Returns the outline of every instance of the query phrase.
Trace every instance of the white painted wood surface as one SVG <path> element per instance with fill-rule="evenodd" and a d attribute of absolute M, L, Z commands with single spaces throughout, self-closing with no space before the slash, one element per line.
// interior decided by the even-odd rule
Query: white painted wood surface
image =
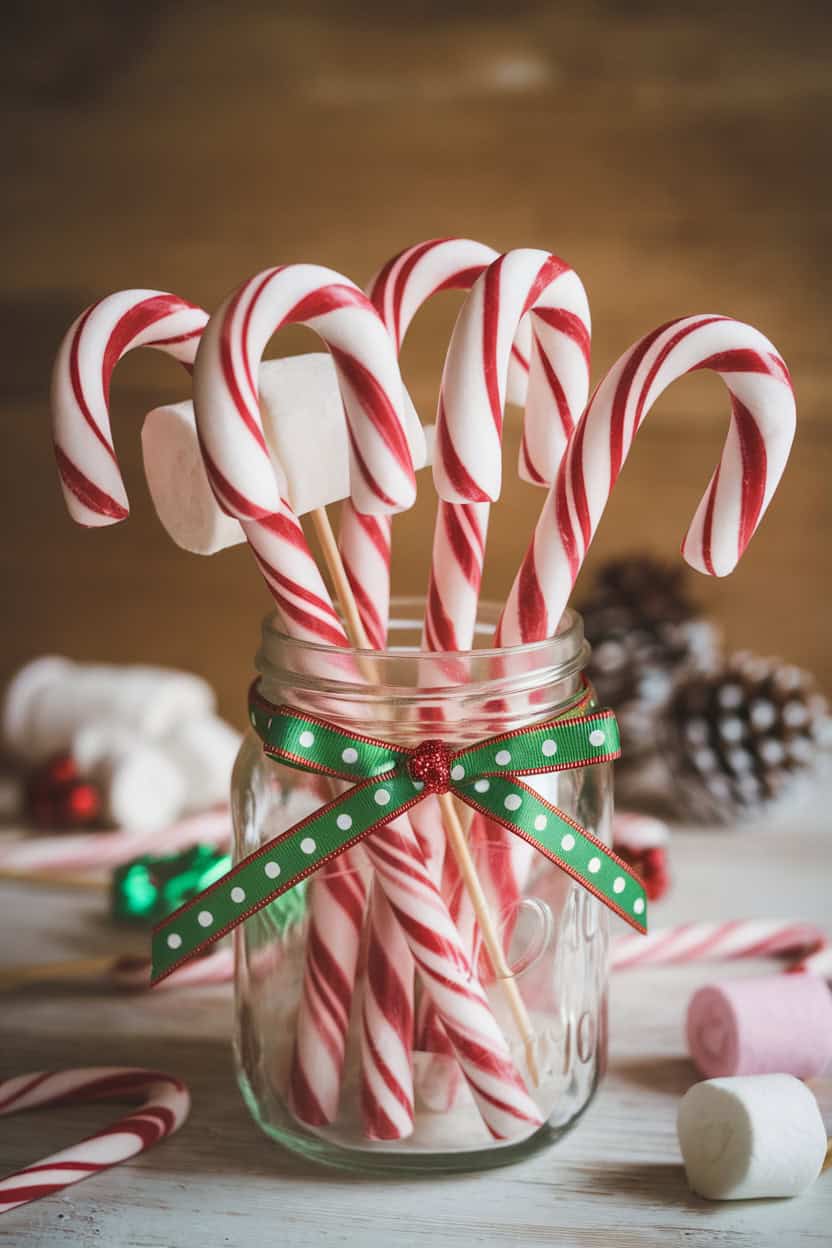
<path fill-rule="evenodd" d="M 191 1117 L 180 1133 L 147 1154 L 58 1195 L 0 1217 L 0 1244 L 12 1248 L 180 1248 L 340 1245 L 451 1248 L 485 1245 L 585 1245 L 600 1248 L 755 1248 L 827 1245 L 832 1237 L 832 1173 L 824 1174 L 811 1191 L 797 1200 L 711 1204 L 689 1194 L 673 1129 L 678 1098 L 695 1078 L 685 1054 L 681 1022 L 692 989 L 714 976 L 757 973 L 772 966 L 757 962 L 719 968 L 706 966 L 619 973 L 612 992 L 610 1071 L 590 1111 L 569 1136 L 543 1155 L 503 1170 L 446 1179 L 392 1180 L 366 1179 L 316 1168 L 285 1153 L 259 1132 L 242 1104 L 232 1076 L 229 1042 L 231 991 L 220 988 L 128 998 L 89 991 L 37 989 L 0 999 L 0 1071 L 4 1076 L 42 1068 L 99 1064 L 142 1064 L 173 1072 L 188 1080 L 194 1097 Z M 699 917 L 774 916 L 830 921 L 829 798 L 759 829 L 741 833 L 678 833 L 672 845 L 675 888 L 671 900 L 653 908 L 655 925 Z M 141 946 L 141 940 L 113 931 L 100 895 L 6 884 L 0 886 L 2 962 L 46 960 Z M 0 1125 L 0 1170 L 5 1173 L 65 1145 L 107 1121 L 112 1107 L 101 1105 L 22 1115 Z"/>

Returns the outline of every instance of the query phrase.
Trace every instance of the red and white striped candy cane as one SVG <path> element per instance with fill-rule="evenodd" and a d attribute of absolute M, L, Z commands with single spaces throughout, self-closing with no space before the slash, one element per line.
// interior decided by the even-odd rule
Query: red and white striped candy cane
<path fill-rule="evenodd" d="M 294 1115 L 307 1125 L 322 1126 L 334 1121 L 338 1111 L 352 998 L 355 984 L 368 886 L 352 857 L 347 862 L 337 860 L 321 868 L 311 882 L 303 984 L 289 1080 L 289 1104 Z"/>
<path fill-rule="evenodd" d="M 110 379 L 116 364 L 130 350 L 145 346 L 163 351 L 190 368 L 208 313 L 172 294 L 151 290 L 125 290 L 109 295 L 85 310 L 72 325 L 61 343 L 54 367 L 52 382 L 52 404 L 54 448 L 64 497 L 71 516 L 84 526 L 103 526 L 125 519 L 130 509 L 114 449 L 109 414 Z"/>
<path fill-rule="evenodd" d="M 599 385 L 576 429 L 507 600 L 497 632 L 498 645 L 541 640 L 555 632 L 590 543 L 636 435 L 652 405 L 669 385 L 689 371 L 710 370 L 721 376 L 731 394 L 732 416 L 722 455 L 685 538 L 681 552 L 689 565 L 709 575 L 726 576 L 736 566 L 771 500 L 785 467 L 795 431 L 795 401 L 787 367 L 769 340 L 752 327 L 722 316 L 698 315 L 667 323 L 640 340 L 621 357 Z"/>
<path fill-rule="evenodd" d="M 252 461 L 252 443 L 267 457 L 252 379 L 270 332 L 293 317 L 313 327 L 329 344 L 330 318 L 337 311 L 336 363 L 347 401 L 351 386 L 361 379 L 364 408 L 355 407 L 352 422 L 371 424 L 379 442 L 396 453 L 389 457 L 392 482 L 366 472 L 369 455 L 362 452 L 364 429 L 350 430 L 363 478 L 361 493 L 361 510 L 392 510 L 408 504 L 404 497 L 415 479 L 402 470 L 402 457 L 410 452 L 389 392 L 397 389 L 401 407 L 401 384 L 392 344 L 371 303 L 339 275 L 309 266 L 294 266 L 268 271 L 247 283 L 218 310 L 206 329 L 195 369 L 195 411 L 208 474 L 219 501 L 240 518 L 288 629 L 295 635 L 348 645 L 296 518 L 274 488 L 248 498 L 234 482 L 243 460 Z M 458 939 L 441 897 L 426 869 L 408 820 L 400 819 L 365 841 L 366 852 L 434 997 L 447 1028 L 450 1021 L 467 1064 L 466 1073 L 485 1120 L 496 1135 L 526 1134 L 540 1123 L 539 1112 L 527 1092 Z M 372 375 L 377 351 L 387 366 L 391 357 L 398 382 Z M 368 317 L 374 319 L 385 345 L 382 349 L 375 331 L 367 336 Z M 434 929 L 438 916 L 444 915 L 447 930 L 442 940 Z M 304 294 L 286 276 L 294 267 L 303 271 L 298 278 Z M 460 990 L 450 997 L 445 986 L 461 975 Z M 291 539 L 272 522 L 293 524 Z M 312 274 L 330 285 L 311 289 Z M 362 369 L 344 365 L 362 356 Z M 287 285 L 296 302 L 287 310 Z M 393 485 L 403 486 L 398 502 Z"/>
<path fill-rule="evenodd" d="M 370 646 L 381 651 L 386 643 L 390 596 L 390 576 L 392 523 L 390 516 L 361 514 L 349 499 L 341 503 L 338 544 L 344 566 Z"/>
<path fill-rule="evenodd" d="M 625 935 L 618 938 L 613 945 L 612 966 L 615 971 L 653 965 L 676 965 L 690 962 L 761 957 L 812 955 L 826 947 L 828 940 L 826 933 L 816 925 L 780 919 L 736 919 L 724 921 L 693 922 L 650 932 L 645 936 L 632 937 Z"/>
<path fill-rule="evenodd" d="M 30 1109 L 89 1101 L 114 1100 L 139 1101 L 138 1109 L 80 1142 L 0 1180 L 0 1214 L 59 1191 L 142 1152 L 176 1131 L 188 1117 L 190 1097 L 186 1087 L 178 1078 L 155 1071 L 138 1068 L 94 1067 L 54 1072 L 39 1072 L 19 1076 L 0 1082 L 0 1116 L 10 1115 Z"/>
<path fill-rule="evenodd" d="M 533 341 L 520 472 L 534 482 L 552 481 L 565 445 L 585 403 L 589 385 L 590 317 L 586 293 L 575 271 L 552 254 L 534 249 L 518 249 L 496 259 L 474 283 L 456 322 L 445 362 L 439 400 L 433 473 L 440 499 L 456 507 L 440 506 L 435 531 L 425 627 L 425 642 L 434 650 L 462 650 L 471 648 L 476 621 L 490 503 L 500 494 L 502 428 L 512 344 L 522 319 L 531 312 Z"/>
<path fill-rule="evenodd" d="M 427 300 L 443 290 L 467 289 L 499 254 L 493 249 L 468 238 L 433 239 L 405 249 L 387 262 L 370 284 L 367 292 L 382 318 L 399 352 L 413 317 Z M 369 639 L 377 649 L 385 645 L 390 591 L 390 526 L 382 530 L 376 517 L 361 516 L 348 501 L 342 506 L 339 545 Z M 440 816 L 436 803 L 431 800 L 412 813 L 410 818 L 437 882 L 441 878 L 443 841 Z M 428 997 L 421 997 L 417 1046 L 448 1054 L 453 1051 Z M 529 326 L 526 318 L 519 333 L 526 351 L 515 345 L 512 356 L 514 392 L 519 401 L 525 401 L 529 350 Z M 464 523 L 466 509 L 461 509 L 460 523 Z M 447 1067 L 453 1079 L 454 1066 Z M 465 944 L 471 956 L 474 949 Z"/>
<path fill-rule="evenodd" d="M 365 1135 L 370 1139 L 389 1140 L 405 1138 L 413 1132 L 414 1109 L 412 1057 L 413 1039 L 413 959 L 405 936 L 381 888 L 374 882 L 371 894 L 367 935 L 367 961 L 361 997 L 361 1103 Z"/>
<path fill-rule="evenodd" d="M 361 1107 L 365 1134 L 372 1140 L 402 1139 L 412 1134 L 414 1119 L 413 1069 L 412 1064 L 414 967 L 408 944 L 380 888 L 372 888 L 368 910 L 366 964 L 361 993 Z M 348 498 L 342 505 L 338 544 L 366 636 L 373 649 L 383 649 L 386 643 L 390 592 L 391 517 L 360 514 Z"/>
<path fill-rule="evenodd" d="M 586 292 L 576 273 L 562 259 L 536 249 L 517 249 L 495 260 L 474 284 L 455 325 L 444 367 L 437 418 L 434 480 L 444 503 L 437 516 L 424 639 L 431 648 L 471 648 L 476 621 L 489 507 L 500 491 L 502 426 L 512 342 L 521 319 L 530 313 L 534 341 L 524 424 L 524 451 L 520 461 L 530 466 L 527 478 L 546 483 L 554 479 L 561 458 L 589 393 L 591 323 Z M 499 871 L 487 872 L 498 909 L 507 912 L 517 903 L 529 861 L 529 849 L 496 827 L 489 835 L 498 848 L 496 854 L 485 853 L 484 864 L 499 863 Z"/>

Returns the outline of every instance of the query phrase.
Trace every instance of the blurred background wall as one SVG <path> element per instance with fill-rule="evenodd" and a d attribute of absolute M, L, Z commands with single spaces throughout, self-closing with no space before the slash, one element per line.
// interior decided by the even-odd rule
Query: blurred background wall
<path fill-rule="evenodd" d="M 362 284 L 391 253 L 425 237 L 462 233 L 496 246 L 544 246 L 568 258 L 588 286 L 593 310 L 596 378 L 635 338 L 665 319 L 693 312 L 723 312 L 755 323 L 774 340 L 792 369 L 799 402 L 799 438 L 782 488 L 747 556 L 731 580 L 695 584 L 735 645 L 782 653 L 815 669 L 832 689 L 828 546 L 832 517 L 828 337 L 830 82 L 829 5 L 805 3 L 514 3 L 156 2 L 6 4 L 0 10 L 4 110 L 2 222 L 4 238 L 0 496 L 4 606 L 0 622 L 0 682 L 25 658 L 45 650 L 86 658 L 151 661 L 192 667 L 217 683 L 224 712 L 239 722 L 266 594 L 244 547 L 202 561 L 170 546 L 152 511 L 142 475 L 139 434 L 142 414 L 161 401 L 188 396 L 188 380 L 171 361 L 138 352 L 120 364 L 113 389 L 113 425 L 133 509 L 126 524 L 94 531 L 76 529 L 64 513 L 51 456 L 47 395 L 51 361 L 62 332 L 89 301 L 122 286 L 159 287 L 211 308 L 238 282 L 267 264 L 308 259 L 339 268 Z M 672 559 L 717 455 L 727 422 L 727 400 L 718 380 L 701 375 L 674 387 L 647 422 L 600 529 L 588 567 L 613 552 L 644 548 Z M 517 419 L 509 423 L 504 503 L 494 512 L 485 594 L 504 594 L 543 497 L 516 479 Z M 423 311 L 407 341 L 402 369 L 424 420 L 432 419 L 443 354 L 460 296 L 448 295 Z M 396 589 L 413 592 L 425 586 L 434 497 L 426 476 L 418 507 L 395 522 Z M 307 333 L 292 330 L 271 344 L 275 354 L 318 348 Z"/>

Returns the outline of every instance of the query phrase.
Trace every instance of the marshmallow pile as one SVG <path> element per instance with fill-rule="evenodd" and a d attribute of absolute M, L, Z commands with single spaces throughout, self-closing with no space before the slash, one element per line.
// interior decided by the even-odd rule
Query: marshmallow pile
<path fill-rule="evenodd" d="M 214 690 L 202 677 L 176 670 L 137 665 L 80 664 L 58 656 L 43 656 L 22 667 L 7 687 L 0 714 L 0 725 L 6 748 L 26 766 L 35 766 L 61 751 L 71 754 L 81 775 L 97 784 L 103 796 L 107 820 L 120 828 L 150 831 L 162 827 L 185 815 L 228 800 L 231 772 L 242 737 L 216 714 Z"/>

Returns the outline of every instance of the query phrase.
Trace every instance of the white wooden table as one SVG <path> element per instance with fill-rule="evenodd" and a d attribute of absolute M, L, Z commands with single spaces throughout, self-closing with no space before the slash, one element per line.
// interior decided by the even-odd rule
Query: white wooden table
<path fill-rule="evenodd" d="M 803 1244 L 827 1245 L 832 1234 L 832 1173 L 826 1173 L 805 1196 L 792 1201 L 709 1203 L 690 1195 L 681 1166 L 674 1127 L 677 1102 L 695 1076 L 685 1056 L 682 1027 L 685 1006 L 693 989 L 708 978 L 772 970 L 758 963 L 620 973 L 612 992 L 610 1072 L 591 1109 L 573 1133 L 547 1152 L 521 1164 L 479 1175 L 410 1181 L 369 1179 L 318 1169 L 284 1152 L 259 1132 L 243 1106 L 233 1080 L 229 1044 L 231 990 L 220 988 L 128 998 L 90 991 L 38 989 L 0 1000 L 0 1060 L 4 1076 L 49 1067 L 106 1064 L 151 1065 L 184 1077 L 193 1091 L 193 1112 L 181 1132 L 151 1152 L 60 1194 L 0 1218 L 0 1246 L 49 1248 L 53 1245 L 159 1248 L 282 1245 L 432 1245 L 596 1245 L 600 1248 L 792 1247 Z M 655 925 L 697 917 L 770 916 L 829 921 L 830 874 L 828 797 L 761 830 L 735 834 L 679 833 L 671 854 L 676 880 L 671 900 L 653 908 Z M 3 962 L 91 955 L 132 944 L 106 920 L 102 899 L 94 894 L 6 884 L 0 888 Z M 4 1173 L 62 1147 L 107 1121 L 112 1107 L 91 1105 L 3 1120 L 0 1130 L 0 1170 Z"/>

